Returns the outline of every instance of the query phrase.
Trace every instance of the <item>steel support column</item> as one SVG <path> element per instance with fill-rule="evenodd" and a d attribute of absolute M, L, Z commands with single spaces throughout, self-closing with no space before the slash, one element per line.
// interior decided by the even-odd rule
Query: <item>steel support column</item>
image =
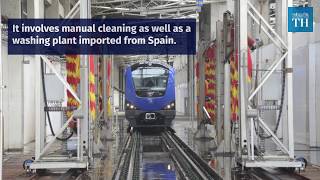
<path fill-rule="evenodd" d="M 194 77 L 195 72 L 194 71 L 195 67 L 194 66 L 194 55 L 189 55 L 187 56 L 188 76 L 188 83 L 187 81 L 188 87 L 188 98 L 189 96 L 188 103 L 188 107 L 189 115 L 188 113 L 190 124 L 191 129 L 194 130 L 194 115 L 195 104 L 194 99 L 194 87 L 195 89 L 194 80 L 195 80 Z"/>
<path fill-rule="evenodd" d="M 46 132 L 45 129 L 46 129 L 44 111 L 43 92 L 40 90 L 42 90 L 41 69 L 41 59 L 40 55 L 36 55 L 34 56 L 35 66 L 35 77 L 34 81 L 36 82 L 35 85 L 35 106 L 34 104 L 35 112 L 35 123 L 36 127 L 35 148 L 35 160 L 39 160 L 43 147 L 44 149 Z M 34 0 L 33 3 L 34 17 L 35 19 L 39 18 L 43 18 L 44 14 L 43 9 L 44 11 L 44 4 L 43 0 Z"/>
<path fill-rule="evenodd" d="M 114 55 L 110 55 L 111 66 L 110 73 L 110 94 L 109 94 L 111 110 L 109 122 L 108 127 L 109 125 L 110 131 L 108 133 L 108 137 L 111 141 L 112 139 L 112 125 L 114 118 L 114 113 L 115 109 L 114 102 L 114 77 L 113 68 L 115 67 L 114 64 Z"/>
<path fill-rule="evenodd" d="M 231 88 L 230 61 L 228 60 L 227 59 L 230 51 L 228 45 L 228 44 L 233 41 L 229 39 L 230 29 L 230 20 L 231 16 L 230 12 L 225 12 L 223 16 L 223 44 L 224 74 L 224 111 L 223 115 L 224 119 L 223 121 L 224 139 L 224 152 L 229 154 L 230 152 L 231 154 L 231 98 Z M 231 157 L 225 157 L 224 165 L 225 173 L 224 175 L 224 179 L 229 180 L 231 180 Z"/>
<path fill-rule="evenodd" d="M 294 146 L 293 121 L 293 83 L 292 60 L 292 32 L 287 32 L 287 41 L 288 51 L 286 67 L 286 71 L 287 93 L 287 111 L 288 125 L 287 123 L 288 131 L 288 142 L 289 156 L 292 160 L 294 157 Z M 292 6 L 292 0 L 288 0 L 287 8 Z"/>
<path fill-rule="evenodd" d="M 104 123 L 107 123 L 107 117 L 108 119 L 107 112 L 108 114 L 107 109 L 108 99 L 107 95 L 108 97 L 107 90 L 107 56 L 103 55 L 102 58 L 103 58 L 102 63 L 103 70 L 104 74 L 102 77 L 102 89 L 103 101 L 102 99 L 103 103 L 103 111 L 104 111 L 103 115 Z M 108 129 L 108 126 L 107 127 Z"/>
<path fill-rule="evenodd" d="M 2 56 L 0 59 L 0 180 L 2 179 L 2 172 L 3 150 L 3 117 L 3 87 L 4 89 L 3 82 L 3 77 L 2 60 Z M 2 55 L 2 15 L 0 18 L 0 55 Z M 0 15 L 1 13 L 1 0 L 0 2 Z"/>
<path fill-rule="evenodd" d="M 248 0 L 241 0 L 239 1 L 235 1 L 239 3 L 237 3 L 238 16 L 237 17 L 236 29 L 238 30 L 238 33 L 236 33 L 237 38 L 238 38 L 236 42 L 237 42 L 238 47 L 236 48 L 239 53 L 238 57 L 239 61 L 239 80 L 240 102 L 239 111 L 240 109 L 240 118 L 241 140 L 241 148 L 242 153 L 248 152 L 247 141 L 247 118 L 248 100 L 247 95 L 248 97 L 248 87 L 246 79 L 247 79 L 247 50 L 248 52 L 247 39 L 248 35 L 247 34 L 247 16 L 248 4 Z"/>
<path fill-rule="evenodd" d="M 224 100 L 223 95 L 224 95 L 223 90 L 223 63 L 224 59 L 223 50 L 223 39 L 222 37 L 223 25 L 221 21 L 217 21 L 216 26 L 216 48 L 216 74 L 217 84 L 216 88 L 217 96 L 217 113 L 216 126 L 217 142 L 218 146 L 220 144 L 222 140 L 223 118 L 223 98 Z"/>
<path fill-rule="evenodd" d="M 198 88 L 199 92 L 199 99 L 198 97 L 199 104 L 198 124 L 198 126 L 203 119 L 204 119 L 204 115 L 202 109 L 205 105 L 205 73 L 205 58 L 200 55 L 199 55 L 198 59 L 199 65 L 199 87 L 201 88 Z"/>
<path fill-rule="evenodd" d="M 103 56 L 103 70 L 105 73 L 103 77 L 103 99 L 104 105 L 103 103 L 104 115 L 104 120 L 106 124 L 106 128 L 107 132 L 105 133 L 107 141 L 112 139 L 112 120 L 114 119 L 110 119 L 108 107 L 109 106 L 108 103 L 110 98 L 110 102 L 112 101 L 111 98 L 111 93 L 113 93 L 113 87 L 111 81 L 112 74 L 112 71 L 113 65 L 110 70 L 107 69 L 111 67 L 108 67 L 109 62 L 112 66 L 111 56 L 109 55 L 105 56 Z M 111 73 L 110 75 L 111 77 L 108 77 L 108 71 L 110 71 Z M 107 86 L 108 84 L 109 82 L 109 87 Z M 109 88 L 111 89 L 108 89 Z"/>
<path fill-rule="evenodd" d="M 80 152 L 80 160 L 82 160 L 83 154 L 84 154 L 86 150 L 88 154 L 89 153 L 90 137 L 90 133 L 89 135 L 91 120 L 89 114 L 89 94 L 88 96 L 89 90 L 89 66 L 88 55 L 81 55 L 80 58 L 80 94 L 81 100 L 82 102 L 80 111 L 83 116 L 83 118 L 80 123 L 80 141 L 81 145 Z M 90 10 L 91 0 L 80 0 L 80 17 L 81 19 L 85 19 L 90 18 L 90 14 L 91 16 Z"/>
<path fill-rule="evenodd" d="M 225 61 L 224 64 L 224 117 L 224 129 L 224 148 L 226 152 L 230 152 L 231 150 L 231 111 L 230 113 L 231 105 L 230 95 L 231 89 L 230 65 L 230 61 Z M 224 31 L 223 35 L 224 47 L 224 59 L 226 60 L 226 59 L 228 55 L 227 44 L 229 43 L 228 39 L 228 35 L 229 31 L 228 32 L 229 26 L 230 14 L 228 13 L 224 13 L 224 27 L 223 25 Z"/>

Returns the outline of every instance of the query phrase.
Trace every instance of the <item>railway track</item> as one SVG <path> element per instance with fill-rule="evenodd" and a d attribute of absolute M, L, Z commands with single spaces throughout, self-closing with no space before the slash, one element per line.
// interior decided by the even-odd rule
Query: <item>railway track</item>
<path fill-rule="evenodd" d="M 223 178 L 216 172 L 204 161 L 177 136 L 172 129 L 167 129 L 153 136 L 160 141 L 161 153 L 167 154 L 170 160 L 174 165 L 175 172 L 177 180 L 222 180 Z M 119 160 L 112 178 L 114 180 L 138 180 L 143 179 L 143 164 L 144 150 L 148 145 L 143 143 L 146 137 L 144 134 L 137 130 L 134 130 L 126 139 L 120 154 Z M 275 169 L 253 168 L 245 172 L 246 176 L 240 179 L 261 180 L 308 180 L 308 178 L 296 173 L 291 173 L 282 169 Z M 49 176 L 51 179 L 70 180 L 74 179 L 75 180 L 89 179 L 85 172 L 80 170 L 72 169 L 63 174 L 55 175 L 45 173 L 44 175 L 38 174 L 29 178 L 32 179 L 48 179 Z M 148 151 L 144 152 L 147 154 Z"/>
<path fill-rule="evenodd" d="M 140 147 L 141 143 L 140 138 L 140 133 L 137 131 L 130 136 L 129 135 L 127 139 L 121 153 L 115 173 L 113 175 L 112 179 L 139 179 L 140 171 L 140 166 L 136 163 L 139 163 L 140 151 Z"/>
<path fill-rule="evenodd" d="M 179 138 L 175 135 L 172 129 L 164 130 L 164 131 L 158 135 L 156 135 L 160 137 L 163 151 L 166 152 L 175 166 L 177 179 L 186 180 L 192 180 L 196 179 L 201 180 L 218 180 L 222 179 L 214 170 L 210 168 L 206 162 L 205 162 L 194 152 Z M 113 175 L 113 180 L 140 180 L 142 176 L 142 159 L 143 149 L 142 140 L 143 135 L 138 131 L 134 131 L 130 137 L 128 137 L 121 154 L 118 163 L 116 170 Z"/>

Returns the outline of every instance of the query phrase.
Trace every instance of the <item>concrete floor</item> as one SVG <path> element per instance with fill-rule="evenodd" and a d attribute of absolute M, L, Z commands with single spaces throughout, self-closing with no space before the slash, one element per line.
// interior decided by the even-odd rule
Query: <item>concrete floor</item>
<path fill-rule="evenodd" d="M 125 120 L 123 127 L 114 127 L 113 136 L 113 140 L 104 140 L 95 148 L 100 150 L 102 152 L 95 155 L 93 162 L 93 168 L 88 173 L 91 179 L 107 180 L 111 179 L 113 172 L 116 167 L 117 161 L 123 144 L 127 136 L 126 130 L 127 124 Z M 212 151 L 214 151 L 216 147 L 214 141 L 211 139 L 198 139 L 193 137 L 196 129 L 196 122 L 192 122 L 190 118 L 182 116 L 178 116 L 172 126 L 178 136 L 206 161 L 209 163 L 212 155 Z M 6 153 L 4 157 L 3 176 L 5 180 L 16 179 L 22 180 L 27 179 L 59 179 L 60 174 L 52 174 L 38 178 L 33 178 L 34 176 L 26 173 L 22 168 L 22 164 L 25 159 L 30 159 L 34 154 L 34 143 L 30 143 L 25 146 L 23 153 L 19 152 L 14 152 Z M 176 179 L 173 165 L 167 155 L 167 154 L 159 152 L 149 152 L 144 155 L 144 169 L 142 170 L 144 179 Z M 312 179 L 320 177 L 320 149 L 307 147 L 298 143 L 296 146 L 296 156 L 299 157 L 301 156 L 305 158 L 314 165 L 309 167 L 303 174 Z M 101 131 L 102 135 L 105 131 Z"/>

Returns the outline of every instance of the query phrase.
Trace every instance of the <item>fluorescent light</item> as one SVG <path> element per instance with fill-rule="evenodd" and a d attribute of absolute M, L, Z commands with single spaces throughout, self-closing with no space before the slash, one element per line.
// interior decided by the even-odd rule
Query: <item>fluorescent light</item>
<path fill-rule="evenodd" d="M 123 8 L 117 7 L 112 9 L 118 10 L 129 11 L 131 9 L 127 8 Z"/>
<path fill-rule="evenodd" d="M 113 9 L 111 7 L 105 6 L 90 6 L 93 8 L 107 9 Z"/>

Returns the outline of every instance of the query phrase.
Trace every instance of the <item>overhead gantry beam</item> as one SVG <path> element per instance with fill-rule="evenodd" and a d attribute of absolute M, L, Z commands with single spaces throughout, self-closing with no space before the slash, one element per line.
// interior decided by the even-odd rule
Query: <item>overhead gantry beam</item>
<path fill-rule="evenodd" d="M 163 15 L 170 13 L 177 13 L 177 17 L 184 15 L 178 14 L 187 11 L 191 11 L 187 14 L 196 14 L 196 10 L 199 9 L 195 0 L 149 0 L 151 1 L 135 0 L 132 1 L 128 0 L 111 0 L 109 1 L 100 1 L 92 3 L 93 12 L 92 16 L 98 16 L 114 14 L 118 14 L 138 16 L 143 16 L 160 14 Z M 203 4 L 213 3 L 217 3 L 226 2 L 226 0 L 203 0 Z"/>
<path fill-rule="evenodd" d="M 129 2 L 133 0 L 103 0 L 101 1 L 93 2 L 92 5 L 101 4 L 109 4 L 114 3 Z M 189 3 L 196 3 L 196 0 L 153 0 L 156 2 L 161 2 L 159 3 L 168 2 L 177 2 L 182 3 L 180 2 Z M 224 2 L 227 0 L 203 0 L 204 5 L 205 4 L 210 3 L 215 3 Z M 142 0 L 138 0 L 140 1 Z"/>

